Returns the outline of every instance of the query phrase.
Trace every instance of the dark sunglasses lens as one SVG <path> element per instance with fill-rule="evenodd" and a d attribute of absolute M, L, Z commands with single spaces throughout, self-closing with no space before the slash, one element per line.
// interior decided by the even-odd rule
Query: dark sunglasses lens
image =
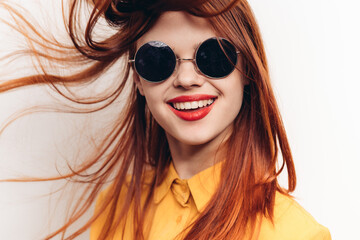
<path fill-rule="evenodd" d="M 237 62 L 237 56 L 236 49 L 230 42 L 225 39 L 221 39 L 222 49 L 216 38 L 210 38 L 204 42 L 200 45 L 197 51 L 196 58 L 196 62 L 199 69 L 202 73 L 209 77 L 214 78 L 222 78 L 227 76 L 234 70 L 234 66 Z"/>
<path fill-rule="evenodd" d="M 152 41 L 147 43 L 140 47 L 136 54 L 135 59 L 135 68 L 138 74 L 144 79 L 151 82 L 160 82 L 169 78 L 172 74 L 175 68 L 176 64 L 176 57 L 170 47 L 164 43 L 157 41 Z"/>

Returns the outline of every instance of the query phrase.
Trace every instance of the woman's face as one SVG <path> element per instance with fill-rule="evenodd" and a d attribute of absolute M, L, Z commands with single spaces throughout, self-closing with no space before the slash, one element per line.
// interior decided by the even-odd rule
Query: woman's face
<path fill-rule="evenodd" d="M 227 77 L 220 79 L 211 79 L 204 76 L 197 72 L 193 62 L 189 61 L 184 61 L 179 63 L 175 72 L 166 80 L 160 83 L 155 83 L 149 82 L 136 75 L 135 78 L 139 91 L 146 99 L 147 105 L 156 121 L 165 131 L 169 142 L 180 144 L 195 145 L 200 145 L 216 140 L 222 141 L 230 131 L 232 123 L 239 112 L 242 104 L 244 84 L 240 72 L 236 69 Z M 207 39 L 217 36 L 207 21 L 203 18 L 195 17 L 183 12 L 165 12 L 156 23 L 146 34 L 141 37 L 137 43 L 137 48 L 150 41 L 160 41 L 165 43 L 172 48 L 178 58 L 194 58 L 195 51 L 198 45 Z M 195 103 L 190 103 L 200 99 L 202 100 L 197 104 L 211 104 L 196 110 L 175 110 L 172 102 L 177 102 L 177 107 L 188 107 Z"/>

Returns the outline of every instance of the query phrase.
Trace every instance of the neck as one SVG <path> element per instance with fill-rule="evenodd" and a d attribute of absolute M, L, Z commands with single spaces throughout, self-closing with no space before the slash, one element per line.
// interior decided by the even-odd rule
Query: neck
<path fill-rule="evenodd" d="M 167 136 L 168 141 L 173 163 L 176 170 L 178 174 L 181 179 L 188 179 L 200 172 L 210 167 L 224 159 L 225 153 L 223 144 L 222 143 L 226 141 L 215 140 L 210 142 L 199 145 L 188 145 L 180 142 L 170 136 Z"/>

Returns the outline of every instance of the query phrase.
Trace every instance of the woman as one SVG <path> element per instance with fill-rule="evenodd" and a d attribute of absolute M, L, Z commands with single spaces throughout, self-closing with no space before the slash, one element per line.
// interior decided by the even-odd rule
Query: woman
<path fill-rule="evenodd" d="M 0 89 L 6 90 L 35 83 L 63 84 L 89 81 L 95 78 L 120 58 L 124 57 L 124 78 L 109 99 L 109 103 L 123 92 L 127 83 L 132 81 L 132 86 L 127 103 L 114 130 L 106 139 L 98 155 L 64 178 L 78 177 L 93 184 L 84 195 L 89 196 L 84 206 L 79 206 L 69 221 L 49 238 L 65 232 L 90 206 L 107 181 L 111 180 L 111 185 L 98 196 L 95 213 L 87 224 L 66 239 L 73 239 L 91 226 L 91 239 L 304 239 L 331 239 L 329 231 L 318 223 L 288 195 L 296 186 L 295 169 L 285 132 L 271 87 L 264 49 L 258 28 L 248 3 L 244 0 L 236 1 L 225 0 L 141 1 L 94 1 L 95 6 L 85 31 L 85 43 L 81 42 L 75 13 L 81 1 L 73 1 L 70 13 L 69 33 L 76 48 L 81 54 L 77 59 L 94 61 L 89 68 L 79 73 L 65 77 L 43 74 L 13 81 L 0 85 Z M 98 21 L 102 15 L 117 32 L 102 41 L 95 41 L 92 34 Z M 277 177 L 286 166 L 288 174 L 288 190 L 278 186 Z M 95 166 L 101 159 L 105 159 L 99 168 L 91 174 L 85 174 L 88 169 Z M 283 160 L 281 167 L 277 168 L 278 148 L 280 148 Z M 33 54 L 40 55 L 35 49 Z M 61 62 L 65 58 L 56 58 Z"/>

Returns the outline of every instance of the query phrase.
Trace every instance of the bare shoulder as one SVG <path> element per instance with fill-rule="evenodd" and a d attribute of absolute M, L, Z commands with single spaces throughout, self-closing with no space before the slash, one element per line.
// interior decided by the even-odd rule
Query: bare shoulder
<path fill-rule="evenodd" d="M 331 240 L 331 238 L 329 230 L 316 221 L 310 213 L 306 211 L 303 207 L 292 198 L 277 192 L 274 209 L 274 220 L 273 225 L 269 219 L 265 219 L 262 224 L 260 234 L 260 239 L 296 240 Z"/>

